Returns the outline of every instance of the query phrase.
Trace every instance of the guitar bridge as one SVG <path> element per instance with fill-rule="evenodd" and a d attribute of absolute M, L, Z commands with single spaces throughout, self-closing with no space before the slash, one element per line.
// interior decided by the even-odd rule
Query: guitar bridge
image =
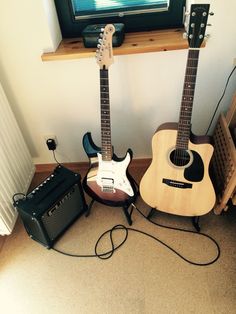
<path fill-rule="evenodd" d="M 163 179 L 162 181 L 163 183 L 168 185 L 169 186 L 179 188 L 185 189 L 188 188 L 192 188 L 192 184 L 190 183 L 183 182 L 169 179 Z"/>

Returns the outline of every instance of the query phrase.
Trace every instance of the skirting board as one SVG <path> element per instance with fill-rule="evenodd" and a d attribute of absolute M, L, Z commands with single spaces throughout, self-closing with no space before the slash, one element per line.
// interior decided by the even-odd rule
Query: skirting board
<path fill-rule="evenodd" d="M 132 160 L 130 166 L 128 167 L 132 170 L 136 168 L 138 169 L 140 168 L 145 169 L 149 166 L 151 162 L 151 158 L 138 158 Z M 73 171 L 85 171 L 89 169 L 89 162 L 72 162 L 70 163 L 62 163 L 62 165 Z M 57 164 L 55 163 L 52 163 L 48 164 L 37 164 L 35 165 L 36 171 L 36 173 L 39 173 L 52 172 L 55 168 Z"/>

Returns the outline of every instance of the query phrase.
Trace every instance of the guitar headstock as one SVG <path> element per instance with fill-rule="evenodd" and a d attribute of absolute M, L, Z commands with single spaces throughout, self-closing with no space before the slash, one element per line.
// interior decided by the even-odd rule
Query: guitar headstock
<path fill-rule="evenodd" d="M 204 39 L 207 23 L 209 13 L 209 9 L 210 5 L 208 4 L 192 4 L 191 6 L 191 10 L 189 18 L 189 23 L 187 36 L 188 38 L 189 47 L 192 48 L 200 48 L 201 45 Z"/>
<path fill-rule="evenodd" d="M 113 62 L 113 58 L 112 41 L 112 37 L 115 31 L 115 28 L 113 24 L 107 24 L 100 35 L 100 39 L 97 41 L 99 42 L 97 46 L 98 48 L 96 52 L 96 59 L 101 69 L 108 69 L 108 68 Z"/>

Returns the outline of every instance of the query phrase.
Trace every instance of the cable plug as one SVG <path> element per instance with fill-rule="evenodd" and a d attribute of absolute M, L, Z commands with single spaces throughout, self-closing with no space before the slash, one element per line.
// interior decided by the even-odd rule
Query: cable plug
<path fill-rule="evenodd" d="M 47 139 L 46 143 L 49 150 L 53 150 L 54 151 L 55 150 L 57 145 L 56 146 L 56 141 L 54 139 L 50 138 L 48 139 Z"/>

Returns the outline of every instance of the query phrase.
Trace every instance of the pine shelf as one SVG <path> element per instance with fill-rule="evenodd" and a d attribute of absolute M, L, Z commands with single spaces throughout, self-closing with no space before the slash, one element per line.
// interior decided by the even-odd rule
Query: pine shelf
<path fill-rule="evenodd" d="M 113 47 L 113 55 L 123 55 L 141 53 L 164 51 L 183 49 L 188 49 L 188 41 L 183 38 L 184 29 L 180 28 L 174 29 L 157 30 L 146 32 L 126 33 L 124 43 L 119 47 Z M 95 52 L 96 48 L 86 48 L 84 47 L 82 38 L 72 38 L 68 39 L 63 39 L 55 52 L 43 53 L 41 57 L 43 61 L 51 61 L 64 60 L 94 57 Z"/>

